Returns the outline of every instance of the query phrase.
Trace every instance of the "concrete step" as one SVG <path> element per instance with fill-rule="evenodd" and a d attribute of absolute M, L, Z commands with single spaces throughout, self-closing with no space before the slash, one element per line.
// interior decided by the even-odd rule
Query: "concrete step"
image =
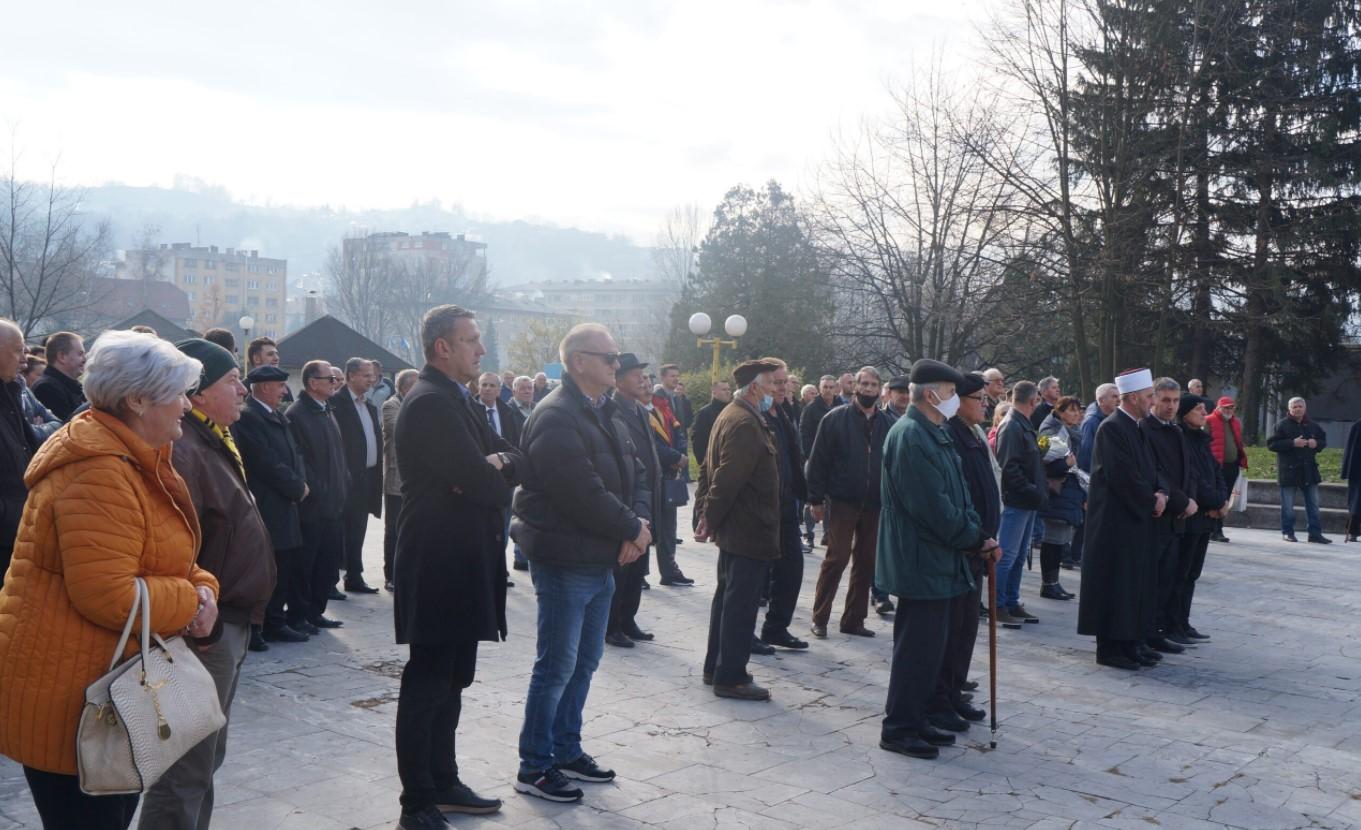
<path fill-rule="evenodd" d="M 1248 498 L 1249 504 L 1280 505 L 1279 486 L 1275 480 L 1249 480 Z M 1324 483 L 1319 486 L 1320 508 L 1347 510 L 1347 485 L 1343 483 Z M 1302 497 L 1297 493 L 1295 502 L 1299 503 Z"/>
<path fill-rule="evenodd" d="M 1254 503 L 1250 501 L 1245 512 L 1231 511 L 1225 519 L 1226 526 L 1259 529 L 1279 530 L 1281 526 L 1281 517 L 1279 501 L 1273 504 Z M 1345 534 L 1347 514 L 1346 509 L 1326 508 L 1320 507 L 1320 516 L 1324 531 L 1328 534 Z M 1295 532 L 1298 537 L 1303 538 L 1307 533 L 1307 519 L 1305 510 L 1297 496 L 1295 511 Z M 1256 491 L 1249 489 L 1250 497 Z"/>

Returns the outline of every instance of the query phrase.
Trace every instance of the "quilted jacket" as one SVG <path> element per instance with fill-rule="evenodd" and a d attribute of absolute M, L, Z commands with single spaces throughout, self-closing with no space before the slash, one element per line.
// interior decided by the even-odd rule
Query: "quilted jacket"
<path fill-rule="evenodd" d="M 170 464 L 171 447 L 151 448 L 113 415 L 88 409 L 55 433 L 39 449 L 25 475 L 30 492 L 20 524 L 12 562 L 0 594 L 0 753 L 30 767 L 61 774 L 76 774 L 76 731 L 86 686 L 105 673 L 135 595 L 135 576 L 143 576 L 150 590 L 153 629 L 170 636 L 189 624 L 197 611 L 196 585 L 218 590 L 216 578 L 194 564 L 201 535 L 188 490 Z"/>

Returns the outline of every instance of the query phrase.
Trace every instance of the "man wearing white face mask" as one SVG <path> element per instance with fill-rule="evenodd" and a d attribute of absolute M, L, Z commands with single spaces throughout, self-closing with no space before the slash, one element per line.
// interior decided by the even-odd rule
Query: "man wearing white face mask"
<path fill-rule="evenodd" d="M 842 633 L 871 638 L 875 633 L 865 627 L 870 590 L 873 584 L 880 506 L 880 487 L 883 445 L 894 419 L 877 407 L 882 377 L 873 367 L 864 367 L 856 374 L 853 401 L 831 410 L 820 422 L 806 466 L 808 501 L 815 521 L 827 516 L 827 552 L 817 580 L 812 618 L 812 634 L 824 639 L 842 574 L 850 563 L 851 578 L 839 627 Z"/>
<path fill-rule="evenodd" d="M 1005 627 L 1020 628 L 1022 623 L 1038 623 L 1038 619 L 1026 611 L 1020 600 L 1020 586 L 1024 568 L 1023 554 L 1033 534 L 1037 513 L 1047 505 L 1048 491 L 1043 460 L 1032 415 L 1040 401 L 1036 384 L 1021 380 L 1013 386 L 1011 411 L 998 433 L 997 454 L 1002 470 L 1003 511 L 998 536 L 1003 553 L 996 570 L 998 619 Z"/>

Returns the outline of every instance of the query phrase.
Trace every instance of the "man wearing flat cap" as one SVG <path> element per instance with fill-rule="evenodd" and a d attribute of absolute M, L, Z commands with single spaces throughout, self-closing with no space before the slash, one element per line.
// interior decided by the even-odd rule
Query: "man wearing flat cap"
<path fill-rule="evenodd" d="M 894 623 L 894 644 L 885 716 L 882 722 L 880 748 L 917 758 L 937 758 L 938 746 L 954 744 L 954 735 L 931 725 L 927 716 L 933 704 L 941 702 L 941 670 L 949 638 L 952 602 L 976 589 L 967 555 L 996 556 L 997 541 L 985 533 L 975 508 L 946 422 L 961 408 L 956 388 L 964 379 L 958 371 L 937 361 L 922 358 L 911 368 L 910 411 L 893 425 L 884 444 L 882 490 L 876 581 L 900 600 Z"/>
<path fill-rule="evenodd" d="M 250 371 L 247 378 L 250 391 L 239 420 L 231 429 L 241 453 L 249 486 L 270 536 L 278 575 L 276 586 L 265 612 L 263 640 L 275 642 L 305 642 L 310 636 L 287 625 L 285 606 L 302 577 L 296 572 L 301 563 L 302 536 L 298 504 L 309 494 L 302 454 L 290 430 L 287 416 L 278 410 L 283 401 L 288 373 L 274 365 L 260 365 Z"/>
<path fill-rule="evenodd" d="M 770 691 L 754 683 L 747 670 L 761 590 L 766 581 L 770 563 L 780 558 L 780 488 L 777 450 L 772 428 L 761 415 L 774 405 L 774 363 L 750 360 L 737 366 L 733 374 L 736 385 L 734 400 L 715 419 L 698 485 L 695 509 L 702 514 L 695 533 L 697 541 L 712 539 L 719 548 L 718 579 L 711 610 L 707 652 L 704 663 L 704 682 L 713 684 L 714 695 L 743 700 L 768 700 Z"/>
<path fill-rule="evenodd" d="M 635 491 L 633 509 L 640 518 L 650 521 L 657 515 L 664 495 L 662 482 L 663 466 L 659 459 L 658 448 L 661 439 L 651 427 L 648 409 L 653 397 L 651 386 L 644 371 L 649 364 L 641 362 L 634 353 L 621 353 L 615 372 L 615 402 L 619 409 L 619 415 L 632 439 L 634 454 L 644 473 Z M 605 638 L 606 643 L 615 647 L 632 648 L 636 642 L 646 642 L 654 639 L 654 634 L 641 630 L 635 619 L 640 603 L 643 582 L 648 570 L 648 557 L 645 553 L 630 563 L 614 563 L 615 590 L 611 602 Z"/>
<path fill-rule="evenodd" d="M 1130 670 L 1155 665 L 1158 659 L 1142 642 L 1154 625 L 1156 609 L 1157 571 L 1154 523 L 1167 510 L 1168 494 L 1160 487 L 1156 457 L 1138 422 L 1149 414 L 1153 400 L 1153 378 L 1147 368 L 1123 372 L 1114 379 L 1120 396 L 1119 406 L 1097 429 L 1093 453 L 1079 605 L 1078 633 L 1096 637 L 1098 665 Z"/>
<path fill-rule="evenodd" d="M 910 378 L 905 375 L 898 375 L 890 379 L 887 385 L 888 397 L 884 412 L 894 421 L 906 415 L 910 404 Z"/>

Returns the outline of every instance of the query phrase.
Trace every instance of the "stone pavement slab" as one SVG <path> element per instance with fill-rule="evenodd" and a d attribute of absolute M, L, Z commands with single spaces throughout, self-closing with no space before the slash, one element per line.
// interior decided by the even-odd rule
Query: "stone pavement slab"
<path fill-rule="evenodd" d="M 752 658 L 752 673 L 775 697 L 765 704 L 718 699 L 699 681 L 717 551 L 688 539 L 678 550 L 679 561 L 699 585 L 689 589 L 654 587 L 644 594 L 638 621 L 658 639 L 631 650 L 607 649 L 587 707 L 583 742 L 602 764 L 620 772 L 616 784 L 587 786 L 583 805 L 555 805 L 513 793 L 517 741 L 534 647 L 535 604 L 528 573 L 512 572 L 508 642 L 482 645 L 477 682 L 466 694 L 458 753 L 463 779 L 506 804 L 495 817 L 454 817 L 455 826 L 544 828 L 824 828 L 853 822 L 858 828 L 1296 828 L 1361 826 L 1361 640 L 1355 620 L 1361 604 L 1354 586 L 1361 546 L 1284 544 L 1275 532 L 1234 529 L 1232 545 L 1213 544 L 1196 597 L 1195 623 L 1214 639 L 1151 670 L 1125 673 L 1095 666 L 1092 641 L 1075 635 L 1077 603 L 1039 599 L 1037 571 L 1024 576 L 1025 601 L 1042 623 L 999 633 L 999 748 L 989 751 L 987 725 L 977 725 L 934 763 L 903 758 L 876 748 L 891 646 L 891 621 L 870 620 L 879 637 L 814 639 L 808 652 Z M 405 650 L 393 645 L 391 596 L 385 593 L 331 605 L 344 628 L 248 658 L 233 711 L 229 752 L 218 779 L 213 827 L 248 830 L 395 828 L 398 809 L 393 737 L 397 691 Z M 0 830 L 40 827 L 18 766 L 0 760 Z M 794 633 L 806 639 L 814 584 L 824 548 L 808 556 Z M 380 576 L 382 525 L 374 521 L 365 548 L 371 583 Z M 986 625 L 972 672 L 986 690 Z M 1079 588 L 1078 573 L 1064 572 L 1070 591 Z"/>

